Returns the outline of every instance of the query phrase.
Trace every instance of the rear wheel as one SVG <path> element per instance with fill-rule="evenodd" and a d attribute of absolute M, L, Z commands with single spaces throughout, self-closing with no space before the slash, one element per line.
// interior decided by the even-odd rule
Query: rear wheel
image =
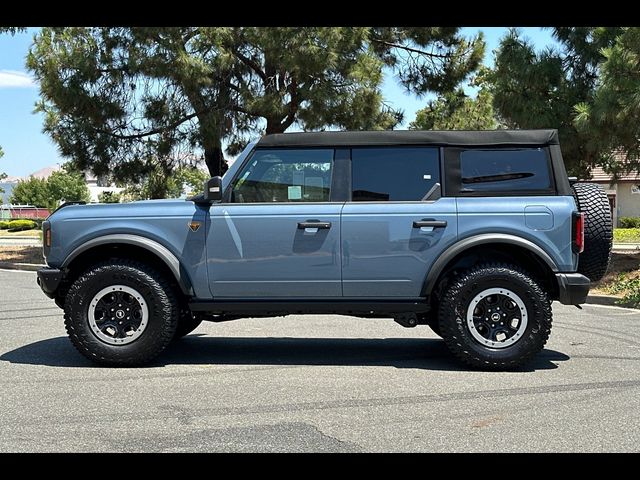
<path fill-rule="evenodd" d="M 439 322 L 441 334 L 451 352 L 466 364 L 476 368 L 499 370 L 506 370 L 516 368 L 528 361 L 544 347 L 550 333 L 552 319 L 551 304 L 548 296 L 536 281 L 527 273 L 512 265 L 486 265 L 473 268 L 455 278 L 444 294 L 439 307 Z"/>
<path fill-rule="evenodd" d="M 587 277 L 593 282 L 601 280 L 606 273 L 610 262 L 613 237 L 613 228 L 610 207 L 606 193 L 600 185 L 591 183 L 577 183 L 572 186 L 579 211 L 585 213 L 584 236 L 584 250 L 579 256 L 577 271 Z"/>
<path fill-rule="evenodd" d="M 144 263 L 128 260 L 116 260 L 105 261 L 88 269 L 71 285 L 65 300 L 65 326 L 73 344 L 84 356 L 101 365 L 116 366 L 135 366 L 147 363 L 163 351 L 175 334 L 178 318 L 177 301 L 173 290 L 164 276 Z"/>

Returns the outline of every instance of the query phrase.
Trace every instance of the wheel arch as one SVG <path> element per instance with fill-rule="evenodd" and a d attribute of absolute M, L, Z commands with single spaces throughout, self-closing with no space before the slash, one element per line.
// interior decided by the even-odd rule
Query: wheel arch
<path fill-rule="evenodd" d="M 432 266 L 424 281 L 422 292 L 423 297 L 431 295 L 438 285 L 443 276 L 450 272 L 463 258 L 489 250 L 500 252 L 500 260 L 506 257 L 517 258 L 519 254 L 524 254 L 522 260 L 544 277 L 543 281 L 548 281 L 552 290 L 557 287 L 551 279 L 553 273 L 558 272 L 558 268 L 552 257 L 536 244 L 526 239 L 511 234 L 482 234 L 460 240 L 452 245 L 439 256 Z M 492 261 L 490 257 L 484 261 Z"/>
<path fill-rule="evenodd" d="M 160 269 L 171 275 L 184 295 L 193 296 L 192 284 L 188 274 L 182 266 L 178 258 L 165 246 L 151 239 L 139 235 L 127 234 L 110 234 L 91 239 L 73 250 L 62 263 L 61 268 L 77 272 L 84 266 L 106 257 L 119 257 L 145 260 Z"/>

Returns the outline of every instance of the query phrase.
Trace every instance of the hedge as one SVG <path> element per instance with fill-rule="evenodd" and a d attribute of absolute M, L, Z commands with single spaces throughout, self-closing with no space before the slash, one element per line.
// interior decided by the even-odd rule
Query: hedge
<path fill-rule="evenodd" d="M 8 229 L 13 232 L 18 231 L 29 230 L 37 228 L 37 223 L 31 220 L 13 220 L 8 222 Z"/>
<path fill-rule="evenodd" d="M 18 220 L 23 221 L 27 221 L 34 222 L 37 226 L 33 228 L 36 228 L 41 229 L 44 219 L 30 218 L 21 218 L 17 217 L 19 218 L 13 218 L 9 221 L 14 221 Z"/>
<path fill-rule="evenodd" d="M 640 217 L 620 217 L 619 220 L 620 227 L 625 229 L 640 228 Z"/>
<path fill-rule="evenodd" d="M 0 230 L 8 229 L 9 227 L 9 221 L 0 221 Z"/>

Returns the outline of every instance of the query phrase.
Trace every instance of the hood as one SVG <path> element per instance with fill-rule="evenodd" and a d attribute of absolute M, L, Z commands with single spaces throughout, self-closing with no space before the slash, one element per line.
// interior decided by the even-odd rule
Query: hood
<path fill-rule="evenodd" d="M 128 203 L 96 204 L 74 204 L 62 207 L 49 216 L 49 220 L 57 220 L 67 218 L 124 218 L 147 217 L 166 217 L 175 216 L 192 215 L 196 207 L 193 202 L 180 199 L 163 199 L 161 200 L 151 200 L 137 201 Z"/>

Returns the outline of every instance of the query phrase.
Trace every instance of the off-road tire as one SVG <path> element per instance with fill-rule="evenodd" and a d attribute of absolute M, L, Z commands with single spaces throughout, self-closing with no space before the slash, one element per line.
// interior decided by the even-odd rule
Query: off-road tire
<path fill-rule="evenodd" d="M 587 277 L 593 282 L 601 280 L 606 273 L 611 257 L 613 230 L 610 207 L 606 193 L 600 185 L 592 183 L 577 183 L 572 186 L 579 211 L 585 213 L 584 238 L 584 250 L 579 256 L 577 271 Z"/>
<path fill-rule="evenodd" d="M 193 331 L 201 324 L 203 320 L 201 316 L 192 313 L 188 307 L 184 307 L 180 312 L 178 323 L 175 335 L 173 340 L 177 340 L 187 335 Z"/>
<path fill-rule="evenodd" d="M 98 364 L 106 366 L 139 366 L 147 363 L 160 354 L 171 341 L 176 331 L 178 320 L 178 302 L 170 283 L 161 273 L 144 263 L 127 259 L 112 259 L 92 266 L 77 278 L 70 287 L 66 297 L 64 310 L 65 326 L 71 342 L 81 354 Z M 148 324 L 140 336 L 131 343 L 120 345 L 108 344 L 98 338 L 89 326 L 89 304 L 97 293 L 111 285 L 123 285 L 133 288 L 142 295 L 148 309 Z"/>
<path fill-rule="evenodd" d="M 441 335 L 450 351 L 461 361 L 474 368 L 486 370 L 513 370 L 526 363 L 542 350 L 550 334 L 552 321 L 551 302 L 548 295 L 530 274 L 511 264 L 487 264 L 474 267 L 457 276 L 446 289 L 439 305 L 438 315 Z M 490 288 L 504 288 L 516 294 L 524 304 L 528 318 L 528 322 L 521 337 L 513 344 L 504 348 L 489 348 L 474 338 L 466 321 L 467 309 L 476 295 Z"/>

